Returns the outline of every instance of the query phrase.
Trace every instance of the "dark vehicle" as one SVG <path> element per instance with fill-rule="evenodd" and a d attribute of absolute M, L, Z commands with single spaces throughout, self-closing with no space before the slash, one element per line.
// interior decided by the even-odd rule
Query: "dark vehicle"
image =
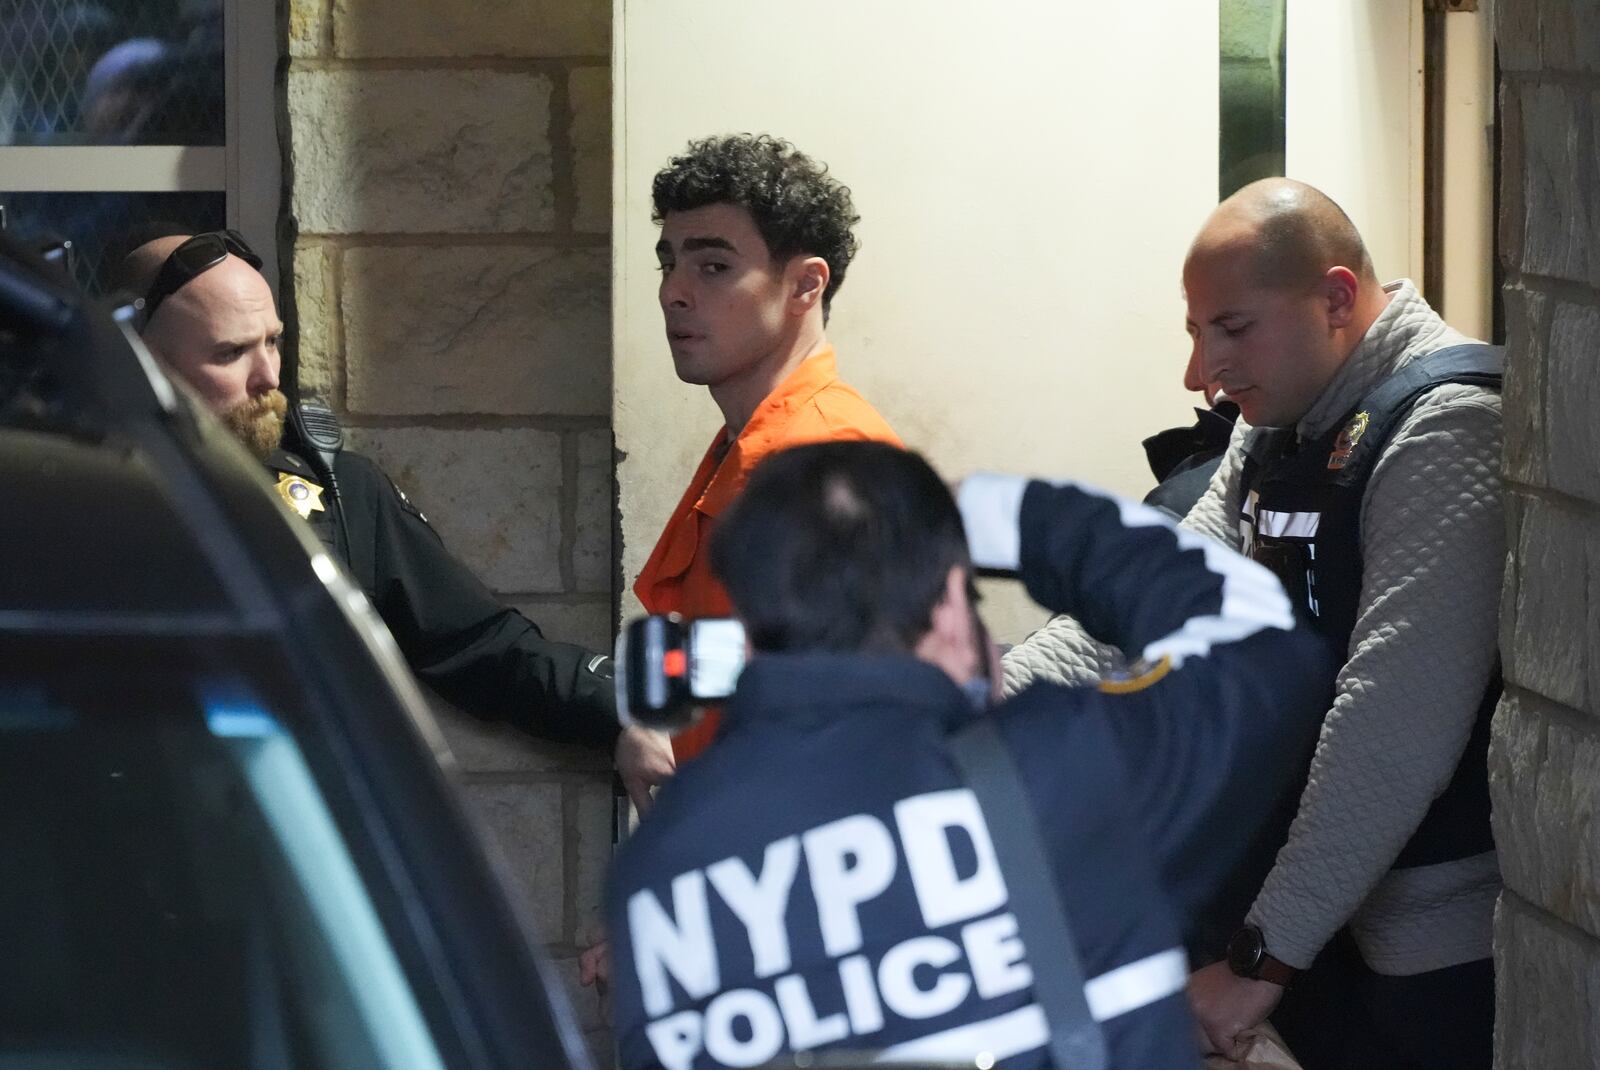
<path fill-rule="evenodd" d="M 565 997 L 457 800 L 441 739 L 386 630 L 304 525 L 290 525 L 252 458 L 164 377 L 131 333 L 79 296 L 58 268 L 0 238 L 0 1068 L 109 1070 L 589 1067 Z"/>

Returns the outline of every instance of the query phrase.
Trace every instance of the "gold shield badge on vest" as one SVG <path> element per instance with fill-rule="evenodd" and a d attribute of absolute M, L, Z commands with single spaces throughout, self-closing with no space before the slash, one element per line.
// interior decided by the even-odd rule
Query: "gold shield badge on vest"
<path fill-rule="evenodd" d="M 287 504 L 303 518 L 308 518 L 312 511 L 326 511 L 321 499 L 323 488 L 300 477 L 283 472 L 275 486 L 277 491 Z"/>
<path fill-rule="evenodd" d="M 1366 431 L 1370 421 L 1370 413 L 1363 411 L 1358 413 L 1338 435 L 1327 465 L 1327 470 L 1339 470 L 1345 467 L 1360 439 Z"/>
<path fill-rule="evenodd" d="M 1131 694 L 1145 689 L 1158 682 L 1168 674 L 1172 667 L 1171 656 L 1164 656 L 1153 663 L 1142 658 L 1124 670 L 1114 671 L 1102 678 L 1098 684 L 1098 690 L 1103 693 L 1117 695 Z"/>

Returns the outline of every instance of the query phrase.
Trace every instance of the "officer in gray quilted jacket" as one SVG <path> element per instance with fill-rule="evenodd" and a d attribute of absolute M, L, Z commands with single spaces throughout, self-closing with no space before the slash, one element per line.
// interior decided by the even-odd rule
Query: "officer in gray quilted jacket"
<path fill-rule="evenodd" d="M 1195 240 L 1183 269 L 1189 328 L 1203 377 L 1240 405 L 1242 416 L 1220 468 L 1183 524 L 1240 549 L 1276 571 L 1308 620 L 1347 649 L 1313 754 L 1283 757 L 1306 770 L 1272 841 L 1263 843 L 1257 871 L 1244 874 L 1225 958 L 1194 973 L 1189 991 L 1209 1049 L 1236 1056 L 1239 1035 L 1270 1016 L 1308 1070 L 1353 1067 L 1490 1067 L 1493 999 L 1490 927 L 1500 879 L 1489 828 L 1486 762 L 1489 717 L 1498 694 L 1497 611 L 1505 547 L 1500 481 L 1499 352 L 1454 332 L 1406 280 L 1381 285 L 1355 226 L 1329 198 L 1305 184 L 1272 178 L 1245 188 L 1218 207 Z M 1058 619 L 1007 655 L 1008 689 L 1042 678 L 1079 679 L 1105 660 L 1069 619 Z"/>

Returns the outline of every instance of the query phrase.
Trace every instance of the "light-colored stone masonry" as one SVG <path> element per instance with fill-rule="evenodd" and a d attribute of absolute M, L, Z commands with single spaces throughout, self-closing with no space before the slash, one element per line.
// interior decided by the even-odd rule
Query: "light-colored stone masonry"
<path fill-rule="evenodd" d="M 1500 234 L 1508 349 L 1505 395 L 1509 544 L 1501 643 L 1508 692 L 1497 714 L 1490 758 L 1496 834 L 1507 888 L 1496 919 L 1498 1006 L 1495 1065 L 1503 1070 L 1569 1070 L 1600 1066 L 1600 5 L 1569 0 L 1496 0 L 1496 32 L 1502 69 Z"/>
<path fill-rule="evenodd" d="M 598 0 L 289 0 L 288 90 L 294 214 L 299 230 L 293 270 L 300 388 L 329 398 L 342 415 L 351 445 L 375 458 L 425 511 L 448 545 L 493 589 L 555 636 L 603 649 L 611 643 L 613 466 L 610 427 L 610 3 Z M 530 913 L 576 993 L 576 955 L 595 929 L 611 829 L 609 755 L 533 742 L 520 733 L 441 708 L 442 722 L 465 774 L 467 797 L 524 883 Z M 604 1035 L 593 995 L 582 991 L 575 1000 L 583 1026 L 598 1043 Z"/>

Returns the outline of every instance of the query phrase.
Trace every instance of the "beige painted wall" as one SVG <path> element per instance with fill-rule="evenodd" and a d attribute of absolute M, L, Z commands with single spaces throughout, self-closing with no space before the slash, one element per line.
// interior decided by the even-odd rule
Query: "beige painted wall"
<path fill-rule="evenodd" d="M 1021 0 L 983 7 L 932 7 L 923 0 L 817 0 L 805 11 L 737 0 L 619 0 L 615 27 L 614 430 L 626 458 L 619 467 L 623 576 L 631 583 L 720 419 L 706 392 L 677 382 L 662 337 L 648 196 L 651 175 L 692 137 L 727 131 L 771 132 L 827 162 L 856 195 L 863 249 L 836 301 L 830 330 L 845 376 L 875 403 L 906 440 L 952 477 L 979 466 L 1085 478 L 1134 494 L 1149 486 L 1139 439 L 1189 416 L 1179 379 L 1188 351 L 1178 279 L 1184 249 L 1216 198 L 1218 20 L 1215 0 L 1159 0 L 1133 6 Z M 1017 640 L 1042 619 L 1021 597 L 1002 595 L 990 604 L 991 621 L 1002 640 Z"/>
<path fill-rule="evenodd" d="M 1317 186 L 1338 201 L 1362 233 L 1381 279 L 1408 277 L 1423 286 L 1424 111 L 1423 106 L 1423 17 L 1421 0 L 1288 0 L 1286 12 L 1286 174 Z"/>
<path fill-rule="evenodd" d="M 1422 3 L 1393 0 L 1288 0 L 1286 7 L 1286 173 L 1326 190 L 1351 216 L 1365 238 L 1380 276 L 1386 280 L 1405 276 L 1424 286 L 1425 113 L 1423 72 L 1425 20 Z M 1492 4 L 1483 0 L 1481 10 L 1444 15 L 1443 183 L 1441 315 L 1470 336 L 1488 338 L 1492 330 L 1493 86 Z"/>
<path fill-rule="evenodd" d="M 1476 338 L 1490 339 L 1493 330 L 1494 218 L 1494 106 L 1495 78 L 1492 4 L 1486 3 L 1476 12 L 1451 12 L 1445 20 L 1444 159 L 1449 162 L 1443 170 L 1444 219 L 1441 314 L 1458 329 Z"/>

